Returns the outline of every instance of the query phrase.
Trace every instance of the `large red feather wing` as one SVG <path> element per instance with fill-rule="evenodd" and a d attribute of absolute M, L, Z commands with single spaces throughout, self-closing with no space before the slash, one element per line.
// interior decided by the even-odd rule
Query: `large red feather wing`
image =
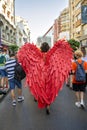
<path fill-rule="evenodd" d="M 47 97 L 45 91 L 45 80 L 46 76 L 45 78 L 46 74 L 45 74 L 46 72 L 45 67 L 44 63 L 45 64 L 43 59 L 44 55 L 45 54 L 41 53 L 40 49 L 39 49 L 33 44 L 28 43 L 26 44 L 23 46 L 22 46 L 17 55 L 18 56 L 18 60 L 22 65 L 26 73 L 26 80 L 29 86 L 29 88 L 31 92 L 38 102 L 38 106 L 41 108 L 45 107 L 45 105 L 50 103 L 51 102 L 47 100 Z"/>
<path fill-rule="evenodd" d="M 47 72 L 46 85 L 46 94 L 50 101 L 51 104 L 55 99 L 58 94 L 58 93 L 62 88 L 64 84 L 64 83 L 68 76 L 71 69 L 72 52 L 72 50 L 69 44 L 67 44 L 69 43 L 63 40 L 59 40 L 59 41 L 55 43 L 54 47 L 51 49 L 50 50 L 47 54 L 46 57 L 46 65 L 47 69 L 46 67 Z"/>
<path fill-rule="evenodd" d="M 69 45 L 66 41 L 58 41 L 50 51 L 45 54 L 40 51 L 35 45 L 31 44 L 26 44 L 19 50 L 18 55 L 18 59 L 21 63 L 26 73 L 27 84 L 28 83 L 29 85 L 29 89 L 30 87 L 31 92 L 37 100 L 38 102 L 38 106 L 41 108 L 46 107 L 46 106 L 51 104 L 55 99 L 59 91 L 62 87 L 71 69 L 71 68 L 72 50 Z M 44 60 L 45 57 L 45 62 Z"/>

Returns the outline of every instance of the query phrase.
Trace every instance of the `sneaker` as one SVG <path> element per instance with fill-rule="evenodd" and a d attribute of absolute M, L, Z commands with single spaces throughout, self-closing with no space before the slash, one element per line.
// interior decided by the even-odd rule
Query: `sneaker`
<path fill-rule="evenodd" d="M 37 101 L 34 97 L 34 101 L 37 102 Z"/>
<path fill-rule="evenodd" d="M 85 107 L 84 103 L 82 103 L 80 104 L 82 109 L 85 109 Z"/>
<path fill-rule="evenodd" d="M 0 90 L 0 95 L 3 95 L 1 94 L 5 95 L 8 93 L 4 90 Z"/>
<path fill-rule="evenodd" d="M 12 103 L 13 106 L 16 106 L 16 100 L 13 100 Z"/>
<path fill-rule="evenodd" d="M 81 106 L 80 102 L 75 102 L 75 104 L 77 107 L 81 107 Z"/>
<path fill-rule="evenodd" d="M 50 114 L 50 110 L 46 108 L 46 114 L 49 115 Z"/>
<path fill-rule="evenodd" d="M 17 101 L 20 102 L 24 101 L 24 96 L 19 96 Z"/>

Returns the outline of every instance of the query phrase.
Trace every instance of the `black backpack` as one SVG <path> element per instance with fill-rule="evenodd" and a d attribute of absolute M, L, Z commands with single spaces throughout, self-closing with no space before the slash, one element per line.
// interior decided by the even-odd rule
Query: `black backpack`
<path fill-rule="evenodd" d="M 26 74 L 24 70 L 23 69 L 23 68 L 20 63 L 17 62 L 15 68 L 15 73 L 14 78 L 20 81 L 26 77 Z"/>
<path fill-rule="evenodd" d="M 78 63 L 76 60 L 77 67 L 75 75 L 77 83 L 78 82 L 85 82 L 86 80 L 86 75 L 83 64 L 84 64 L 84 61 L 81 62 L 83 63 Z"/>

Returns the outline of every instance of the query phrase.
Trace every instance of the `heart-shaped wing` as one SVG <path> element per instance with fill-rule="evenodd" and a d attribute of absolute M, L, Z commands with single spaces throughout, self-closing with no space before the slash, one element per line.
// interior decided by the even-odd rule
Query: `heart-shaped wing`
<path fill-rule="evenodd" d="M 35 45 L 31 44 L 26 44 L 19 50 L 18 55 L 18 59 L 21 63 L 26 73 L 26 79 L 29 86 L 31 92 L 34 96 L 38 102 L 38 106 L 41 108 L 43 108 L 50 104 L 54 101 L 56 96 L 57 96 L 59 91 L 62 87 L 71 69 L 71 68 L 72 50 L 69 45 L 66 41 L 58 41 L 51 50 L 46 53 L 41 53 L 41 52 Z M 44 58 L 45 56 L 45 60 L 44 62 Z"/>
<path fill-rule="evenodd" d="M 70 71 L 71 71 L 71 67 L 72 55 L 72 53 L 73 55 L 72 50 L 69 44 L 64 40 L 59 40 L 59 41 L 55 43 L 54 47 L 51 49 L 50 50 L 47 54 L 46 57 L 47 62 L 46 63 L 47 76 L 46 81 L 46 94 L 51 103 L 53 102 L 58 94 L 58 93 L 62 88 L 68 76 Z"/>

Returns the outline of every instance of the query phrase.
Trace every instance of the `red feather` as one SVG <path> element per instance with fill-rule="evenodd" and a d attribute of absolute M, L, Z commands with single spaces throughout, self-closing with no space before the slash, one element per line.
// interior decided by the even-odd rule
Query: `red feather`
<path fill-rule="evenodd" d="M 55 99 L 58 94 L 58 93 L 62 88 L 65 81 L 68 76 L 71 69 L 71 63 L 72 55 L 72 50 L 70 46 L 67 42 L 63 40 L 59 40 L 59 41 L 55 43 L 54 47 L 50 49 L 47 53 L 43 53 L 33 44 L 28 43 L 21 47 L 21 48 L 18 53 L 18 59 L 21 63 L 26 73 L 26 80 L 29 86 L 31 92 L 38 102 L 38 104 L 39 108 L 43 108 L 52 103 Z"/>

